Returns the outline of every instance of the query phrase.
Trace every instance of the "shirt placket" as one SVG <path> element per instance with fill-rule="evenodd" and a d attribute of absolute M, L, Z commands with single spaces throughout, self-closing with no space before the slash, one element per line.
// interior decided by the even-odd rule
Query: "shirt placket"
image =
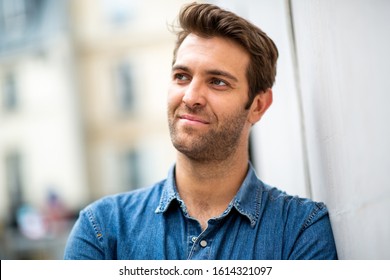
<path fill-rule="evenodd" d="M 200 227 L 198 222 L 194 220 L 190 219 L 189 222 L 189 234 L 188 238 L 189 240 L 188 245 L 189 243 L 189 249 L 188 260 L 205 260 L 210 259 L 211 248 L 212 242 L 211 230 L 210 225 L 207 229 L 200 233 Z"/>

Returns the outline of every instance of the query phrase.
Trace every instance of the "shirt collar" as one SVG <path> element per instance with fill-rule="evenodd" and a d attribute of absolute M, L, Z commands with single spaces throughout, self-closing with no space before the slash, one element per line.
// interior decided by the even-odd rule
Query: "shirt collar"
<path fill-rule="evenodd" d="M 170 204 L 174 199 L 179 200 L 179 196 L 176 187 L 175 178 L 174 173 L 175 175 L 175 165 L 173 165 L 170 169 L 168 173 L 168 175 L 163 188 L 159 204 L 156 210 L 155 209 L 155 213 L 161 213 L 165 212 L 168 208 Z"/>
<path fill-rule="evenodd" d="M 259 219 L 259 217 L 261 200 L 263 187 L 262 182 L 258 179 L 254 169 L 250 162 L 247 174 L 239 190 L 226 210 L 223 215 L 228 214 L 233 206 L 241 215 L 242 215 L 248 218 L 253 228 Z M 172 201 L 175 200 L 182 202 L 176 189 L 175 176 L 175 164 L 169 171 L 161 196 L 160 201 L 155 213 L 163 213 L 168 209 Z"/>
<path fill-rule="evenodd" d="M 249 164 L 248 172 L 238 192 L 232 201 L 232 204 L 239 213 L 248 218 L 253 228 L 255 226 L 259 218 L 263 187 L 263 183 L 259 180 L 253 167 L 251 163 Z"/>

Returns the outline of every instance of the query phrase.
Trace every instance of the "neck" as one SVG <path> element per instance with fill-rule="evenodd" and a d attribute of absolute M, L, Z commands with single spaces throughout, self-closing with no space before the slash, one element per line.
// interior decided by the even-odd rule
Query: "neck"
<path fill-rule="evenodd" d="M 200 162 L 189 158 L 183 154 L 178 153 L 176 167 L 176 182 L 179 194 L 184 201 L 190 215 L 198 220 L 203 228 L 207 227 L 207 222 L 210 218 L 218 216 L 224 211 L 239 189 L 247 173 L 249 156 L 247 152 L 237 151 L 225 160 L 216 162 L 212 161 Z"/>

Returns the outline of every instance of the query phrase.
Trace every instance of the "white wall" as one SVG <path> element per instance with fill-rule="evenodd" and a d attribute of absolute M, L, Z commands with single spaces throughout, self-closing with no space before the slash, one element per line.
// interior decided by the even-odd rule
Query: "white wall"
<path fill-rule="evenodd" d="M 390 2 L 378 0 L 374 1 L 320 1 L 293 1 L 294 26 L 296 37 L 307 136 L 312 187 L 314 197 L 326 201 L 329 206 L 340 258 L 355 259 L 390 259 L 390 254 L 390 147 L 390 127 L 387 122 L 390 118 L 388 107 L 390 103 L 389 55 L 390 45 Z"/>

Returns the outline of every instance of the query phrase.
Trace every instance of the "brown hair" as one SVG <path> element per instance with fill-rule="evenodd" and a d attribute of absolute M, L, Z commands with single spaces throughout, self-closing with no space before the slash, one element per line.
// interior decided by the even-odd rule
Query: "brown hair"
<path fill-rule="evenodd" d="M 272 87 L 274 83 L 276 74 L 276 63 L 278 56 L 278 51 L 274 43 L 261 29 L 244 19 L 229 11 L 224 10 L 212 4 L 202 4 L 192 3 L 184 6 L 181 10 L 178 18 L 180 27 L 177 33 L 177 41 L 174 49 L 173 62 L 175 62 L 178 49 L 186 37 L 191 33 L 195 34 L 202 37 L 211 37 L 218 36 L 230 39 L 242 46 L 250 54 L 250 61 L 247 70 L 247 76 L 249 87 L 249 99 L 246 105 L 246 110 L 250 107 L 256 95 Z"/>

